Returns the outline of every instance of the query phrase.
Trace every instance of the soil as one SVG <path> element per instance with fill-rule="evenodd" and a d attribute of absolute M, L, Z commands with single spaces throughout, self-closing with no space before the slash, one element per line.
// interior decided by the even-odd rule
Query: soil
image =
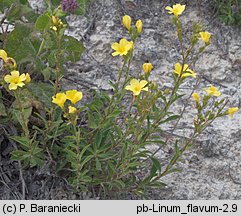
<path fill-rule="evenodd" d="M 143 32 L 135 45 L 135 55 L 131 71 L 133 78 L 141 72 L 141 65 L 147 60 L 153 63 L 154 69 L 151 73 L 151 79 L 163 88 L 172 86 L 172 73 L 174 64 L 181 60 L 180 51 L 171 17 L 164 8 L 168 5 L 172 5 L 174 1 L 148 0 L 96 0 L 90 6 L 86 16 L 70 15 L 67 19 L 69 26 L 68 34 L 73 36 L 84 43 L 86 50 L 79 61 L 74 64 L 66 63 L 66 78 L 63 83 L 67 88 L 74 87 L 83 91 L 86 100 L 89 89 L 112 91 L 107 81 L 116 79 L 118 68 L 121 62 L 120 58 L 111 56 L 111 44 L 128 35 L 121 23 L 122 16 L 126 14 L 130 15 L 134 21 L 141 18 L 143 22 Z M 169 184 L 164 188 L 156 189 L 150 192 L 151 199 L 241 199 L 241 138 L 241 114 L 239 111 L 233 119 L 225 117 L 214 122 L 198 139 L 177 164 L 181 172 L 173 173 L 160 180 Z M 184 33 L 188 35 L 188 31 L 192 26 L 193 21 L 203 23 L 203 28 L 212 33 L 212 43 L 192 68 L 201 77 L 201 82 L 196 91 L 202 93 L 204 88 L 211 84 L 218 87 L 223 97 L 229 97 L 230 105 L 240 107 L 241 75 L 241 36 L 239 27 L 227 26 L 219 22 L 210 1 L 204 0 L 181 1 L 187 5 L 185 12 L 181 16 L 182 24 L 185 29 Z M 23 171 L 28 191 L 25 199 L 92 199 L 92 194 L 76 194 L 68 187 L 65 179 L 56 176 L 44 170 L 35 170 Z M 22 199 L 21 184 L 19 173 L 16 169 L 17 165 L 7 160 L 0 160 L 0 199 Z M 197 81 L 189 78 L 182 86 L 181 91 L 188 95 L 173 107 L 178 113 L 188 101 L 187 111 L 182 120 L 178 125 L 174 135 L 178 137 L 187 137 L 193 126 L 193 120 L 196 114 L 193 103 L 189 100 L 191 91 Z M 174 147 L 171 142 L 157 153 L 160 160 L 168 158 Z M 41 1 L 32 1 L 33 7 L 42 10 Z M 149 146 L 154 151 L 159 146 Z M 130 196 L 128 200 L 134 198 Z"/>

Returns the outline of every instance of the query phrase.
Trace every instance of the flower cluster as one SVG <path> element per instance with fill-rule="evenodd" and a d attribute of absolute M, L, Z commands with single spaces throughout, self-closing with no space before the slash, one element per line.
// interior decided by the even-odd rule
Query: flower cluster
<path fill-rule="evenodd" d="M 51 24 L 50 29 L 51 29 L 56 32 L 57 32 L 62 29 L 66 27 L 66 24 L 63 24 L 62 20 L 59 18 L 55 16 L 51 16 Z"/>
<path fill-rule="evenodd" d="M 215 86 L 211 85 L 209 87 L 204 89 L 205 90 L 207 94 L 206 99 L 203 100 L 209 100 L 210 97 L 220 97 L 221 95 L 221 94 Z M 228 109 L 225 113 L 227 115 L 229 114 L 231 117 L 232 118 L 235 112 L 237 112 L 239 108 L 237 107 L 232 107 Z M 194 101 L 196 101 L 197 108 L 199 106 L 200 96 L 198 93 L 194 92 L 192 95 Z M 206 103 L 205 101 L 204 103 Z"/>
<path fill-rule="evenodd" d="M 5 52 L 7 51 L 1 50 L 0 51 L 0 57 L 3 61 L 5 64 L 5 66 L 10 68 L 11 69 L 15 69 L 17 66 L 16 61 L 12 58 L 7 56 L 9 55 Z"/>
<path fill-rule="evenodd" d="M 74 0 L 62 0 L 61 3 L 62 9 L 64 12 L 68 12 L 69 13 L 73 12 L 79 7 L 78 3 Z"/>
<path fill-rule="evenodd" d="M 8 88 L 10 89 L 8 90 L 15 90 L 19 87 L 23 87 L 25 84 L 30 82 L 31 80 L 31 78 L 29 74 L 28 73 L 24 73 L 20 75 L 20 72 L 16 70 L 14 70 L 17 66 L 16 61 L 12 58 L 7 56 L 9 55 L 4 50 L 0 50 L 0 57 L 4 62 L 8 68 L 12 70 L 11 72 L 4 77 L 4 81 L 9 84 Z"/>
<path fill-rule="evenodd" d="M 186 5 L 176 4 L 174 5 L 172 6 L 174 7 L 167 6 L 165 9 L 169 11 L 168 13 L 171 14 L 173 14 L 175 19 L 178 19 L 178 16 L 182 14 L 184 12 Z M 204 43 L 208 45 L 210 40 L 211 35 L 212 34 L 206 31 L 204 32 L 200 32 L 199 35 L 200 37 L 198 38 L 204 42 Z"/>
<path fill-rule="evenodd" d="M 65 103 L 68 99 L 74 106 L 69 105 L 68 108 L 68 113 L 70 114 L 74 114 L 77 110 L 75 106 L 77 102 L 81 100 L 82 98 L 82 93 L 81 91 L 73 90 L 69 90 L 65 92 L 67 93 L 60 92 L 62 93 L 57 93 L 56 95 L 52 97 L 52 102 L 60 107 L 62 108 L 60 109 L 64 109 Z"/>

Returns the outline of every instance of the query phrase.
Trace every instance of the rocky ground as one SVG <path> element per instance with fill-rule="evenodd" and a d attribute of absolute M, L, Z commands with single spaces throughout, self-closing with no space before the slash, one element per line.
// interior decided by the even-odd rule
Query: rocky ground
<path fill-rule="evenodd" d="M 135 47 L 135 56 L 131 72 L 134 77 L 140 72 L 142 64 L 148 60 L 153 63 L 152 79 L 163 87 L 172 87 L 171 74 L 175 63 L 180 60 L 180 56 L 178 44 L 170 16 L 164 9 L 166 5 L 171 5 L 175 1 L 147 0 L 96 0 L 90 7 L 85 17 L 72 15 L 67 18 L 69 25 L 68 33 L 85 43 L 86 51 L 82 56 L 80 61 L 75 64 L 66 64 L 66 80 L 64 81 L 67 86 L 76 86 L 87 94 L 88 90 L 92 88 L 110 90 L 107 80 L 116 78 L 118 66 L 120 65 L 120 58 L 111 56 L 111 44 L 123 37 L 129 37 L 121 22 L 122 15 L 129 14 L 134 20 L 143 19 L 143 31 Z M 232 119 L 225 117 L 213 123 L 184 156 L 178 165 L 182 172 L 170 174 L 161 180 L 169 185 L 159 190 L 154 190 L 151 194 L 151 199 L 241 199 L 241 138 L 241 114 L 240 112 Z M 224 97 L 229 97 L 232 106 L 240 106 L 241 76 L 241 41 L 240 28 L 222 25 L 217 19 L 211 5 L 205 0 L 181 1 L 187 4 L 186 11 L 181 17 L 183 25 L 187 29 L 191 27 L 193 21 L 201 21 L 205 29 L 213 34 L 212 43 L 196 63 L 193 69 L 202 77 L 197 92 L 202 92 L 204 87 L 210 84 L 217 86 Z M 188 101 L 188 96 L 175 106 L 177 110 L 182 110 L 185 103 L 190 103 L 187 107 L 188 113 L 177 127 L 176 135 L 186 137 L 195 115 L 193 103 Z M 190 79 L 182 86 L 181 90 L 189 96 L 196 81 Z M 56 195 L 57 188 L 52 196 L 48 191 L 48 196 L 38 194 L 41 198 L 61 198 Z M 164 150 L 157 153 L 160 160 L 169 156 Z M 66 193 L 62 198 L 80 198 Z M 38 0 L 33 7 L 38 7 Z M 170 142 L 169 151 L 173 147 Z M 154 150 L 156 146 L 149 147 Z"/>

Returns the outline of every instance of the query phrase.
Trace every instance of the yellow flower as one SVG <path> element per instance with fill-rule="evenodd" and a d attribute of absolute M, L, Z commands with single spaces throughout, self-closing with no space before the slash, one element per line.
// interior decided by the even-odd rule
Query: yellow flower
<path fill-rule="evenodd" d="M 197 102 L 199 102 L 200 97 L 198 93 L 193 93 L 192 95 L 193 99 Z"/>
<path fill-rule="evenodd" d="M 17 64 L 16 66 L 16 62 L 13 58 L 9 57 L 8 56 L 6 52 L 7 51 L 1 50 L 0 51 L 0 58 L 5 62 L 8 67 L 9 65 L 11 69 L 16 68 Z"/>
<path fill-rule="evenodd" d="M 25 76 L 26 76 L 26 78 L 25 82 L 28 83 L 31 81 L 31 78 L 29 74 L 27 72 Z"/>
<path fill-rule="evenodd" d="M 201 37 L 201 40 L 206 43 L 208 43 L 210 39 L 211 35 L 212 34 L 206 31 L 205 32 L 201 32 L 199 33 Z"/>
<path fill-rule="evenodd" d="M 63 110 L 64 106 L 64 105 L 66 101 L 67 97 L 65 93 L 57 93 L 55 97 L 53 95 L 52 100 L 52 102 L 56 104 L 62 108 Z"/>
<path fill-rule="evenodd" d="M 218 90 L 217 88 L 212 85 L 210 85 L 210 87 L 205 89 L 205 91 L 206 91 L 208 95 L 213 96 L 219 97 L 221 94 Z"/>
<path fill-rule="evenodd" d="M 125 15 L 124 17 L 123 15 L 122 21 L 123 25 L 129 30 L 127 31 L 130 31 L 131 25 L 131 17 L 127 15 Z"/>
<path fill-rule="evenodd" d="M 53 25 L 57 25 L 58 24 L 58 20 L 57 17 L 53 16 L 51 16 L 52 21 Z"/>
<path fill-rule="evenodd" d="M 196 78 L 196 73 L 190 69 L 189 68 L 188 64 L 184 64 L 183 69 L 182 66 L 180 63 L 176 63 L 175 66 L 174 74 L 175 73 L 179 75 L 180 77 L 180 74 L 182 78 L 185 78 L 189 76 Z"/>
<path fill-rule="evenodd" d="M 21 74 L 20 76 L 19 71 L 15 71 L 17 70 L 11 72 L 11 75 L 7 75 L 4 77 L 4 81 L 7 83 L 11 83 L 9 85 L 9 90 L 15 90 L 19 87 L 23 87 L 25 85 L 24 82 L 26 79 L 26 78 L 25 74 Z"/>
<path fill-rule="evenodd" d="M 9 57 L 7 57 L 6 62 L 5 62 L 7 66 L 10 66 L 10 68 L 13 68 L 11 69 L 16 68 L 17 65 L 15 60 L 13 58 Z"/>
<path fill-rule="evenodd" d="M 238 111 L 239 108 L 237 107 L 233 107 L 228 109 L 228 113 L 231 117 L 232 119 L 234 114 L 234 113 Z"/>
<path fill-rule="evenodd" d="M 133 49 L 133 43 L 132 41 L 128 41 L 124 38 L 120 40 L 119 43 L 116 42 L 111 45 L 113 46 L 111 46 L 113 50 L 114 50 L 116 51 L 112 53 L 112 57 L 113 56 L 121 55 L 119 56 L 127 55 L 129 51 L 129 50 Z"/>
<path fill-rule="evenodd" d="M 148 87 L 144 87 L 146 86 L 148 82 L 145 80 L 141 80 L 140 83 L 137 79 L 133 79 L 130 81 L 130 85 L 128 85 L 124 88 L 127 90 L 128 90 L 132 91 L 134 96 L 135 96 L 139 95 L 142 90 L 144 91 L 148 91 Z"/>
<path fill-rule="evenodd" d="M 143 69 L 145 73 L 150 73 L 153 68 L 153 65 L 150 63 L 144 63 L 143 65 Z"/>
<path fill-rule="evenodd" d="M 177 17 L 182 14 L 185 9 L 186 5 L 176 4 L 174 5 L 172 6 L 174 7 L 167 6 L 165 9 L 169 11 L 168 13 L 170 14 L 174 14 L 175 17 Z"/>
<path fill-rule="evenodd" d="M 78 101 L 82 99 L 82 92 L 75 90 L 68 90 L 67 92 L 66 90 L 66 95 L 68 100 L 70 100 L 72 104 L 76 104 Z"/>
<path fill-rule="evenodd" d="M 136 23 L 137 32 L 140 33 L 142 32 L 142 27 L 143 25 L 141 20 L 139 19 Z"/>
<path fill-rule="evenodd" d="M 53 31 L 57 31 L 58 30 L 56 26 L 52 26 L 50 27 Z"/>
<path fill-rule="evenodd" d="M 51 16 L 52 25 L 50 26 L 50 30 L 51 29 L 56 32 L 61 29 L 67 26 L 64 24 L 63 23 L 60 18 L 59 18 L 55 16 Z"/>
<path fill-rule="evenodd" d="M 8 57 L 6 52 L 4 50 L 0 50 L 0 57 L 5 63 L 7 59 L 7 57 Z"/>
<path fill-rule="evenodd" d="M 78 110 L 76 108 L 72 106 L 68 106 L 69 114 L 73 114 Z"/>

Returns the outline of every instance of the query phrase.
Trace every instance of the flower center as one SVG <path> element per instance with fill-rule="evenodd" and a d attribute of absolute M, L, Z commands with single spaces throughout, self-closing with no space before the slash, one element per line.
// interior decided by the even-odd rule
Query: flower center
<path fill-rule="evenodd" d="M 119 52 L 123 53 L 124 51 L 125 53 L 125 47 L 124 46 L 120 46 L 119 48 Z"/>
<path fill-rule="evenodd" d="M 19 81 L 19 77 L 15 77 L 17 78 L 13 78 L 11 82 L 15 84 L 17 84 L 21 81 Z"/>
<path fill-rule="evenodd" d="M 138 85 L 139 86 L 135 86 L 134 89 L 136 92 L 140 92 L 141 91 L 141 87 Z"/>

